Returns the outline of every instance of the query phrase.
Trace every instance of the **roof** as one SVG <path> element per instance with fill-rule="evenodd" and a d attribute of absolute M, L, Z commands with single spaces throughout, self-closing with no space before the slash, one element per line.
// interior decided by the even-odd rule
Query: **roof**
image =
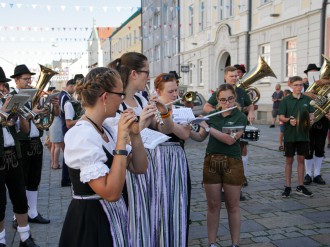
<path fill-rule="evenodd" d="M 101 45 L 106 39 L 110 37 L 110 35 L 117 29 L 114 27 L 97 27 L 98 37 L 100 40 Z"/>
<path fill-rule="evenodd" d="M 140 7 L 135 13 L 131 16 L 119 27 L 113 32 L 109 38 L 111 39 L 111 37 L 112 37 L 124 27 L 132 20 L 140 14 L 142 13 L 142 11 Z"/>

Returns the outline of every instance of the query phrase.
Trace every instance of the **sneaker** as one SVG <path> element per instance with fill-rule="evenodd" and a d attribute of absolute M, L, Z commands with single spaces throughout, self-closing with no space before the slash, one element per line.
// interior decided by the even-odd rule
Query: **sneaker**
<path fill-rule="evenodd" d="M 291 192 L 291 187 L 289 187 L 285 186 L 285 189 L 283 193 L 282 192 L 282 197 L 285 198 L 289 197 Z"/>
<path fill-rule="evenodd" d="M 308 197 L 312 197 L 313 195 L 314 194 L 307 189 L 307 188 L 302 185 L 301 186 L 297 186 L 296 191 L 297 194 L 303 195 Z"/>
<path fill-rule="evenodd" d="M 212 243 L 208 245 L 210 246 L 208 247 L 216 247 L 218 246 L 214 243 Z"/>
<path fill-rule="evenodd" d="M 311 175 L 310 177 L 307 173 L 304 179 L 304 185 L 309 185 L 313 182 L 312 181 Z"/>
<path fill-rule="evenodd" d="M 319 176 L 314 177 L 313 182 L 321 185 L 325 185 L 326 183 L 321 176 L 322 175 L 317 175 Z"/>
<path fill-rule="evenodd" d="M 275 128 L 275 124 L 274 126 L 273 124 L 268 127 L 270 128 Z"/>

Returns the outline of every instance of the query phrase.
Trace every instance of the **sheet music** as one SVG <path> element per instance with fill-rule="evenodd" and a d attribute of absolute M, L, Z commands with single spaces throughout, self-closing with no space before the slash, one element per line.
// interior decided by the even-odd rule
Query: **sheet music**
<path fill-rule="evenodd" d="M 314 82 L 320 79 L 320 72 L 318 71 L 309 71 L 308 73 L 308 77 L 309 87 L 314 84 Z"/>
<path fill-rule="evenodd" d="M 145 128 L 140 132 L 144 146 L 145 148 L 152 149 L 156 148 L 156 146 L 170 139 L 170 137 L 160 132 L 147 128 Z"/>
<path fill-rule="evenodd" d="M 33 89 L 27 88 L 29 89 L 20 89 L 18 94 L 23 95 L 29 95 L 30 99 L 29 97 L 29 101 L 31 101 L 36 93 L 37 93 L 38 90 L 37 89 Z"/>
<path fill-rule="evenodd" d="M 27 101 L 28 101 L 30 96 L 28 95 L 26 95 L 16 94 L 12 96 L 5 110 L 6 111 L 8 111 L 12 109 L 13 107 L 22 108 Z"/>
<path fill-rule="evenodd" d="M 187 107 L 183 108 L 177 108 L 173 109 L 173 114 L 172 112 L 173 117 L 173 121 L 176 123 L 180 123 L 181 124 L 186 123 L 190 123 L 191 121 L 196 119 L 191 108 L 186 108 Z"/>

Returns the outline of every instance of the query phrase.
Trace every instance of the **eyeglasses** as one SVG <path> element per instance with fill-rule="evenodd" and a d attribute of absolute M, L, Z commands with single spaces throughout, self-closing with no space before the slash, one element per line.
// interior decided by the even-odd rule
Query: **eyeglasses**
<path fill-rule="evenodd" d="M 115 94 L 120 96 L 122 100 L 124 100 L 126 96 L 126 93 L 122 92 L 115 92 L 109 91 L 105 91 L 98 96 L 101 97 L 105 92 Z"/>
<path fill-rule="evenodd" d="M 150 72 L 149 70 L 136 70 L 137 72 L 141 72 L 146 73 L 147 76 L 149 76 Z"/>
<path fill-rule="evenodd" d="M 231 103 L 235 101 L 235 97 L 233 96 L 228 97 L 227 99 L 225 98 L 220 98 L 219 101 L 220 103 L 224 103 L 228 102 Z"/>
<path fill-rule="evenodd" d="M 23 80 L 27 82 L 32 81 L 32 80 L 31 76 L 30 78 L 20 78 L 20 80 Z"/>
<path fill-rule="evenodd" d="M 291 86 L 298 87 L 302 87 L 304 85 L 302 84 L 296 84 Z"/>
<path fill-rule="evenodd" d="M 164 81 L 168 81 L 171 80 L 176 79 L 174 75 L 172 74 L 166 74 L 168 75 L 163 75 L 162 78 Z"/>

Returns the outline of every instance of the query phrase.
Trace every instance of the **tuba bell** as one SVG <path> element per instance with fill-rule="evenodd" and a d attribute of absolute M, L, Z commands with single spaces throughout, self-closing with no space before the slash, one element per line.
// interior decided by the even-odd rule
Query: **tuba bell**
<path fill-rule="evenodd" d="M 329 110 L 330 108 L 330 101 L 328 95 L 330 92 L 330 85 L 328 84 L 320 86 L 315 83 L 312 83 L 305 92 L 310 92 L 316 94 L 316 99 L 315 99 L 311 101 L 311 105 L 315 107 L 316 109 L 314 113 L 315 122 L 319 121 Z M 320 70 L 320 79 L 329 79 L 330 77 L 330 59 L 324 55 L 321 55 L 324 57 L 324 61 L 322 66 Z"/>
<path fill-rule="evenodd" d="M 53 104 L 50 103 L 41 107 L 40 106 L 42 94 L 49 81 L 54 75 L 58 73 L 44 66 L 39 64 L 41 69 L 38 80 L 37 81 L 36 87 L 38 90 L 32 100 L 32 107 L 33 109 L 36 105 L 40 108 L 44 109 L 44 110 L 40 115 L 38 118 L 33 118 L 33 121 L 38 129 L 46 129 L 50 127 L 54 119 L 54 108 Z"/>
<path fill-rule="evenodd" d="M 258 64 L 251 70 L 247 73 L 239 80 L 239 84 L 236 86 L 245 90 L 247 90 L 246 91 L 250 97 L 251 101 L 255 104 L 260 98 L 260 93 L 258 89 L 255 87 L 249 85 L 251 85 L 255 82 L 265 77 L 270 76 L 277 78 L 276 76 L 270 67 L 266 62 L 260 55 L 259 57 Z"/>

